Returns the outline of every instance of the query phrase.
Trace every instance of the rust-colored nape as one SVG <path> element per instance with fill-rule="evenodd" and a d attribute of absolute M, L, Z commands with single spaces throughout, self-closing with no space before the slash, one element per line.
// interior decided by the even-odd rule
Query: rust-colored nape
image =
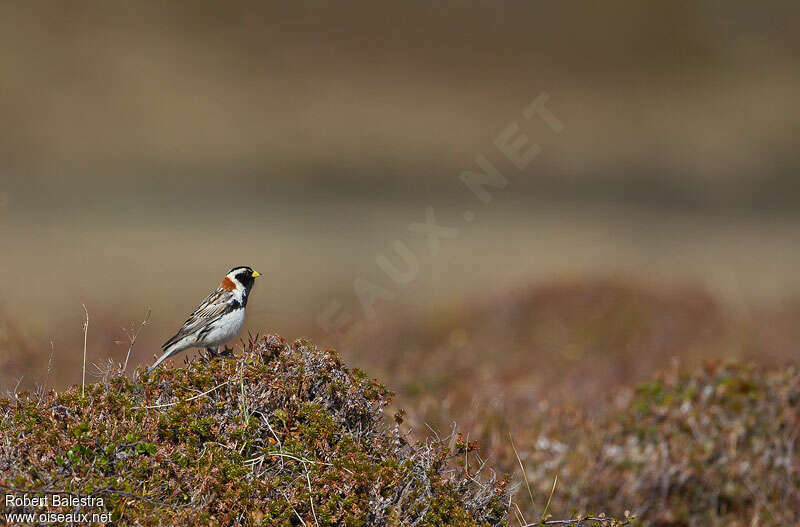
<path fill-rule="evenodd" d="M 226 290 L 230 291 L 236 289 L 236 286 L 234 282 L 230 278 L 226 276 L 223 280 L 220 285 L 220 289 Z"/>

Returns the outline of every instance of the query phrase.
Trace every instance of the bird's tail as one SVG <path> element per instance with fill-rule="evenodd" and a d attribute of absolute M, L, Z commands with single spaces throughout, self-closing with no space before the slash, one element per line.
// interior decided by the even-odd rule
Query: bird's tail
<path fill-rule="evenodd" d="M 177 353 L 186 348 L 184 347 L 177 346 L 175 342 L 173 342 L 174 337 L 167 341 L 162 348 L 164 352 L 148 370 L 148 374 L 151 374 L 161 363 Z"/>

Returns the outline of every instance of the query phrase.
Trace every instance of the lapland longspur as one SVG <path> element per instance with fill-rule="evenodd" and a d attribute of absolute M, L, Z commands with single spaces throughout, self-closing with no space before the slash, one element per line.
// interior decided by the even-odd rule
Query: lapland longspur
<path fill-rule="evenodd" d="M 161 357 L 148 369 L 149 374 L 164 361 L 179 352 L 192 347 L 206 347 L 210 353 L 216 353 L 218 346 L 225 344 L 235 337 L 243 325 L 248 298 L 256 277 L 261 275 L 248 266 L 235 267 L 229 271 L 217 289 L 208 296 L 189 317 L 177 333 L 163 344 Z"/>

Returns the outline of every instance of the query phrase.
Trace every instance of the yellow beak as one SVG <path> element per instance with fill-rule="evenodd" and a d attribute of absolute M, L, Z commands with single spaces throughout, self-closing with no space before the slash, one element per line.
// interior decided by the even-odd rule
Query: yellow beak
<path fill-rule="evenodd" d="M 259 272 L 255 271 L 253 271 L 252 276 L 254 278 L 261 276 L 261 274 Z"/>

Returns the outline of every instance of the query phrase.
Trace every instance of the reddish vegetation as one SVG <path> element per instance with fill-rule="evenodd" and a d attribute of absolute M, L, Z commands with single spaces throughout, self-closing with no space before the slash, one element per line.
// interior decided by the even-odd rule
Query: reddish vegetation
<path fill-rule="evenodd" d="M 769 370 L 738 364 L 701 367 L 689 374 L 669 372 L 639 386 L 631 400 L 621 409 L 592 419 L 580 411 L 559 410 L 540 414 L 535 422 L 516 428 L 515 443 L 524 445 L 521 455 L 530 482 L 541 494 L 549 491 L 554 473 L 559 475 L 559 490 L 552 503 L 556 510 L 571 507 L 593 510 L 599 506 L 612 511 L 629 509 L 637 512 L 646 525 L 708 527 L 786 527 L 800 523 L 800 460 L 796 454 L 800 443 L 800 375 L 796 368 Z M 516 462 L 511 451 L 497 452 L 509 464 Z"/>
<path fill-rule="evenodd" d="M 37 496 L 52 492 L 62 495 L 105 497 L 104 503 L 87 512 L 111 512 L 116 525 L 256 525 L 289 527 L 295 525 L 417 525 L 421 527 L 499 527 L 505 523 L 508 500 L 505 481 L 499 481 L 486 469 L 460 463 L 476 459 L 456 437 L 412 442 L 383 416 L 391 393 L 359 371 L 346 368 L 336 353 L 299 341 L 290 346 L 276 334 L 253 342 L 242 356 L 193 362 L 185 368 L 156 370 L 150 378 L 140 368 L 137 382 L 118 375 L 87 387 L 84 397 L 80 386 L 39 396 L 20 394 L 0 399 L 0 427 L 5 435 L 0 451 L 0 491 Z M 32 506 L 8 507 L 1 502 L 0 517 L 9 512 L 32 512 Z"/>
<path fill-rule="evenodd" d="M 654 502 L 643 486 L 655 476 L 650 472 L 602 470 L 589 461 L 602 462 L 603 446 L 637 399 L 636 386 L 660 371 L 671 372 L 669 379 L 676 379 L 678 371 L 694 371 L 704 363 L 719 364 L 725 359 L 757 360 L 762 365 L 779 367 L 796 361 L 796 310 L 750 313 L 747 319 L 733 315 L 704 293 L 692 288 L 664 290 L 609 281 L 558 284 L 519 291 L 471 306 L 386 318 L 343 337 L 342 349 L 358 351 L 353 361 L 376 372 L 398 391 L 400 404 L 410 409 L 409 421 L 422 429 L 426 424 L 443 427 L 454 421 L 481 444 L 484 452 L 500 470 L 519 473 L 519 465 L 508 438 L 511 433 L 532 480 L 537 507 L 531 507 L 526 488 L 521 487 L 514 499 L 528 515 L 541 510 L 557 473 L 561 477 L 553 505 L 562 513 L 576 506 L 619 514 L 627 508 L 644 513 L 640 517 L 652 525 L 736 525 L 739 517 L 757 518 L 761 525 L 788 525 L 777 519 L 770 523 L 765 511 L 783 507 L 779 492 L 800 493 L 798 480 L 788 480 L 774 493 L 759 494 L 760 509 L 738 494 L 732 497 L 721 490 L 692 501 L 696 487 L 670 484 L 670 500 Z M 743 374 L 746 382 L 764 383 L 759 389 L 777 401 L 769 412 L 791 413 L 792 402 L 774 391 L 797 388 L 795 376 L 782 381 L 784 388 L 774 388 L 778 373 L 721 369 L 733 378 Z M 749 423 L 765 408 L 729 406 L 727 401 L 694 405 L 699 419 L 706 411 L 710 420 L 723 413 Z M 724 470 L 734 470 L 735 458 L 728 457 L 717 473 L 700 482 L 704 485 L 725 487 Z M 762 465 L 751 479 L 741 480 L 741 485 L 771 482 L 769 465 Z M 720 514 L 701 517 L 700 511 L 717 497 L 735 502 L 720 506 Z M 659 464 L 669 473 L 676 471 L 682 455 L 691 456 L 688 449 Z M 662 437 L 687 429 L 676 414 Z M 760 432 L 757 426 L 744 432 L 748 438 L 777 430 Z M 546 429 L 557 436 L 555 444 L 546 442 Z M 685 470 L 675 477 L 697 478 Z M 785 431 L 784 440 L 791 443 L 794 436 Z M 725 448 L 722 437 L 712 448 Z M 539 452 L 549 444 L 554 450 Z M 773 512 L 771 518 L 786 518 Z"/>
<path fill-rule="evenodd" d="M 789 514 L 799 506 L 790 497 L 800 496 L 799 467 L 791 454 L 800 430 L 797 420 L 798 376 L 785 366 L 796 362 L 797 318 L 800 309 L 790 304 L 777 309 L 734 314 L 702 291 L 692 288 L 661 289 L 609 280 L 588 282 L 568 282 L 522 290 L 461 307 L 418 313 L 398 313 L 356 328 L 337 343 L 348 360 L 369 370 L 398 393 L 397 404 L 408 410 L 406 424 L 419 438 L 428 435 L 428 427 L 447 431 L 455 420 L 469 442 L 476 440 L 492 466 L 521 480 L 520 460 L 530 481 L 534 505 L 525 485 L 518 487 L 513 501 L 530 522 L 541 514 L 557 473 L 560 479 L 549 510 L 562 518 L 575 506 L 580 512 L 604 510 L 621 517 L 626 508 L 638 513 L 644 525 L 675 526 L 759 525 L 780 527 L 798 522 Z M 14 346 L 15 335 L 24 335 L 6 322 L 5 345 L 15 350 L 14 364 L 37 365 L 41 373 L 47 363 L 46 351 Z M 758 362 L 759 368 L 720 365 L 730 358 Z M 519 459 L 512 448 L 509 435 L 513 435 Z"/>
<path fill-rule="evenodd" d="M 520 413 L 543 404 L 575 403 L 598 411 L 617 398 L 625 397 L 630 387 L 677 360 L 688 368 L 708 358 L 749 358 L 762 355 L 756 340 L 766 341 L 768 335 L 727 313 L 709 295 L 692 288 L 664 290 L 612 281 L 596 281 L 558 284 L 525 289 L 475 304 L 423 313 L 397 314 L 364 326 L 341 339 L 339 348 L 356 352 L 352 360 L 379 375 L 419 412 L 418 421 L 446 425 L 454 419 L 477 429 L 484 428 L 483 423 L 513 415 L 518 422 Z M 773 363 L 791 356 L 791 349 L 777 338 L 771 343 Z M 505 444 L 505 432 L 498 439 Z"/>

